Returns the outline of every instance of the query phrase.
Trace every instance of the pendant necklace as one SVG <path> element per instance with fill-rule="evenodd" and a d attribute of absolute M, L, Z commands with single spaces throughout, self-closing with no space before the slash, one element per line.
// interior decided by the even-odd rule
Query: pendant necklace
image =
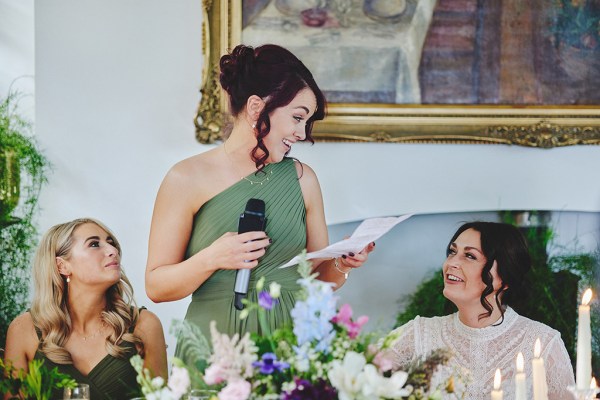
<path fill-rule="evenodd" d="M 223 142 L 223 148 L 228 160 L 235 170 L 238 175 L 240 176 L 240 180 L 244 180 L 248 182 L 252 185 L 256 184 L 258 185 L 262 185 L 270 180 L 270 174 L 271 176 L 273 172 L 270 168 L 269 171 L 265 171 L 265 170 L 270 164 L 265 165 L 267 166 L 261 171 L 267 175 L 261 180 L 259 181 L 254 181 L 247 177 L 242 175 L 231 158 L 226 148 L 226 142 L 227 141 Z"/>

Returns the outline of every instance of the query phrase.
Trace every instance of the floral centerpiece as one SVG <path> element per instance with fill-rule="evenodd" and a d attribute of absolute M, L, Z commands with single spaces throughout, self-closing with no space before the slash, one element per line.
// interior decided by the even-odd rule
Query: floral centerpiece
<path fill-rule="evenodd" d="M 368 320 L 366 316 L 353 319 L 351 307 L 346 304 L 336 310 L 336 298 L 333 291 L 333 284 L 317 280 L 305 258 L 299 264 L 301 295 L 292 311 L 293 326 L 270 331 L 266 322 L 267 313 L 277 305 L 281 287 L 273 282 L 265 289 L 263 277 L 257 283 L 258 303 L 247 302 L 239 317 L 244 318 L 257 311 L 263 335 L 250 334 L 229 336 L 219 332 L 215 322 L 210 325 L 211 347 L 194 326 L 179 323 L 179 335 L 185 343 L 186 350 L 203 357 L 209 363 L 204 371 L 191 370 L 191 379 L 182 377 L 182 364 L 177 360 L 168 385 L 159 378 L 152 379 L 141 367 L 141 360 L 137 358 L 138 380 L 147 399 L 178 399 L 185 391 L 181 383 L 214 389 L 216 394 L 212 397 L 219 400 L 272 399 L 292 400 L 311 399 L 438 399 L 443 392 L 452 392 L 452 382 L 444 382 L 441 387 L 430 387 L 431 376 L 437 366 L 446 363 L 448 356 L 443 350 L 415 363 L 406 371 L 392 371 L 393 355 L 391 347 L 398 334 L 398 330 L 379 339 L 373 334 L 361 334 L 361 329 Z"/>

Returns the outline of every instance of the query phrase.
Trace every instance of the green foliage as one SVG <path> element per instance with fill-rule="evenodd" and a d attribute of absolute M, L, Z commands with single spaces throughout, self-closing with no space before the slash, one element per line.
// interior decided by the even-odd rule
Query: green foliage
<path fill-rule="evenodd" d="M 14 318 L 25 310 L 28 300 L 30 274 L 29 271 L 31 254 L 37 243 L 37 230 L 33 221 L 37 208 L 38 199 L 42 185 L 46 180 L 46 174 L 49 166 L 48 162 L 38 149 L 35 139 L 31 137 L 31 124 L 18 115 L 14 102 L 17 98 L 17 94 L 11 94 L 0 103 L 0 154 L 8 150 L 16 156 L 21 167 L 21 201 L 16 210 L 19 219 L 0 218 L 0 347 L 4 347 L 8 325 Z"/>
<path fill-rule="evenodd" d="M 188 361 L 191 364 L 185 365 L 191 371 L 196 370 L 203 373 L 207 366 L 207 361 L 212 352 L 211 346 L 200 328 L 196 325 L 185 320 L 172 320 L 170 333 L 177 337 L 178 347 L 178 352 L 186 355 L 186 360 L 195 360 L 194 362 Z M 193 382 L 191 386 L 197 388 L 206 386 L 198 374 L 191 374 L 190 377 Z"/>
<path fill-rule="evenodd" d="M 552 237 L 551 228 L 542 227 L 521 228 L 528 241 L 533 267 L 527 278 L 528 296 L 512 307 L 520 314 L 541 322 L 559 331 L 564 342 L 572 362 L 576 362 L 577 311 L 582 289 L 590 287 L 598 289 L 600 256 L 600 252 L 567 254 L 549 257 L 546 249 Z M 456 311 L 454 305 L 443 296 L 443 277 L 440 268 L 419 284 L 415 292 L 403 299 L 404 310 L 397 316 L 396 325 L 400 326 L 418 316 L 427 317 L 448 315 Z M 594 329 L 592 333 L 593 369 L 596 376 L 600 376 L 600 329 Z M 600 326 L 600 308 L 597 303 L 592 305 L 592 326 L 596 327 Z M 516 223 L 509 212 L 500 215 L 505 222 Z"/>
<path fill-rule="evenodd" d="M 450 314 L 456 312 L 456 308 L 452 302 L 445 298 L 442 294 L 444 286 L 443 279 L 443 275 L 441 269 L 435 271 L 418 285 L 416 291 L 402 299 L 402 304 L 404 304 L 404 311 L 399 314 L 396 319 L 396 326 L 401 326 L 418 316 L 427 317 L 441 316 Z"/>
<path fill-rule="evenodd" d="M 3 378 L 0 381 L 0 394 L 7 395 L 9 399 L 26 399 L 47 400 L 51 399 L 53 392 L 67 387 L 75 387 L 76 383 L 69 375 L 59 372 L 57 367 L 50 369 L 44 366 L 44 360 L 39 360 L 35 359 L 29 362 L 28 369 L 30 370 L 26 373 L 23 369 L 17 370 L 11 365 L 3 362 L 0 357 L 0 374 Z"/>

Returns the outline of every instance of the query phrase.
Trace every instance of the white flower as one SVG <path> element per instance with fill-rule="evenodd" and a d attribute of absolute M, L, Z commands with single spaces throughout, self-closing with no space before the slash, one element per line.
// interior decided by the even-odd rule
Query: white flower
<path fill-rule="evenodd" d="M 409 375 L 406 372 L 402 371 L 395 372 L 389 379 L 380 374 L 375 365 L 371 364 L 367 364 L 364 368 L 365 383 L 362 389 L 362 393 L 366 399 L 377 399 L 381 398 L 392 399 L 400 399 L 411 394 L 411 388 L 403 388 Z"/>
<path fill-rule="evenodd" d="M 151 386 L 155 389 L 159 389 L 163 387 L 164 383 L 165 383 L 163 378 L 159 376 L 154 378 L 151 381 Z"/>
<path fill-rule="evenodd" d="M 365 378 L 363 371 L 363 367 L 366 365 L 366 361 L 363 355 L 350 350 L 345 356 L 342 362 L 335 360 L 330 364 L 331 368 L 328 373 L 328 376 L 332 385 L 338 390 L 339 398 L 341 400 L 350 400 L 355 399 L 360 392 L 364 384 Z"/>
<path fill-rule="evenodd" d="M 186 368 L 181 367 L 173 366 L 171 375 L 168 382 L 168 386 L 171 390 L 176 400 L 180 398 L 187 392 L 190 385 L 190 380 L 188 372 Z"/>
<path fill-rule="evenodd" d="M 249 332 L 240 339 L 237 333 L 230 338 L 227 334 L 223 334 L 217 331 L 215 321 L 211 321 L 210 326 L 211 336 L 214 352 L 209 359 L 211 366 L 215 366 L 218 372 L 215 376 L 227 381 L 231 381 L 236 379 L 245 378 L 252 376 L 253 370 L 252 363 L 258 359 L 256 352 L 258 350 L 255 344 L 250 338 Z"/>
<path fill-rule="evenodd" d="M 250 396 L 251 390 L 251 384 L 247 381 L 240 379 L 229 381 L 228 385 L 219 392 L 218 395 L 219 400 L 246 400 Z"/>
<path fill-rule="evenodd" d="M 265 281 L 265 277 L 263 276 L 261 276 L 257 282 L 255 287 L 257 292 L 263 291 L 262 290 L 264 286 Z"/>
<path fill-rule="evenodd" d="M 217 364 L 211 364 L 205 371 L 204 377 L 204 381 L 209 385 L 219 384 L 225 380 L 227 376 L 227 372 L 221 365 Z"/>
<path fill-rule="evenodd" d="M 271 282 L 269 286 L 269 293 L 272 298 L 279 298 L 281 293 L 281 285 L 275 282 Z"/>
<path fill-rule="evenodd" d="M 170 390 L 166 387 L 158 391 L 153 392 L 145 395 L 145 399 L 148 400 L 177 400 L 173 395 Z"/>

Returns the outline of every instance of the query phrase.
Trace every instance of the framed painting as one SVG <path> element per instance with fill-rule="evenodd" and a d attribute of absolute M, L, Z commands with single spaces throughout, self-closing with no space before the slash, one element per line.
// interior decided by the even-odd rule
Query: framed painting
<path fill-rule="evenodd" d="M 328 100 L 327 118 L 314 126 L 314 138 L 320 141 L 466 143 L 510 144 L 546 148 L 579 144 L 600 144 L 600 2 L 588 0 L 489 0 L 203 0 L 203 50 L 202 95 L 195 122 L 198 141 L 208 144 L 220 139 L 228 123 L 227 101 L 218 84 L 219 57 L 240 43 L 256 46 L 266 43 L 280 44 L 294 52 L 313 73 Z"/>

